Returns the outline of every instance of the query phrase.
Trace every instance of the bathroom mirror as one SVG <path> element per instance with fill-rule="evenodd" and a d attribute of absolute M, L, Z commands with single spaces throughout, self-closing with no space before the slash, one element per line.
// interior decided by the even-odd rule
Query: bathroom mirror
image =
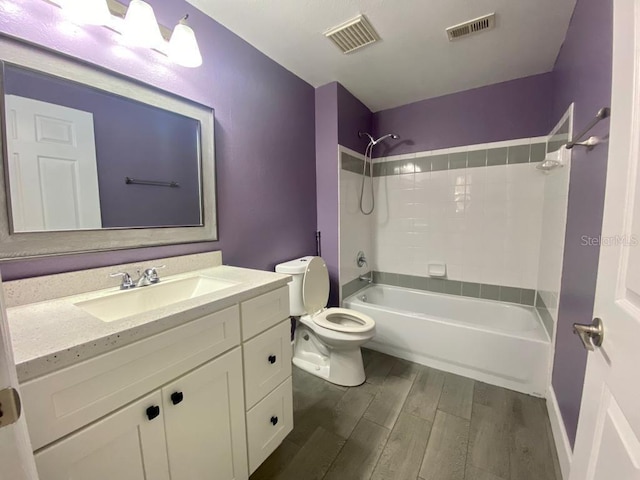
<path fill-rule="evenodd" d="M 8 258 L 213 240 L 217 239 L 215 207 L 213 110 L 139 83 L 45 51 L 36 51 L 15 41 L 0 39 L 0 56 L 2 71 L 2 183 L 4 190 L 0 196 L 0 259 Z"/>

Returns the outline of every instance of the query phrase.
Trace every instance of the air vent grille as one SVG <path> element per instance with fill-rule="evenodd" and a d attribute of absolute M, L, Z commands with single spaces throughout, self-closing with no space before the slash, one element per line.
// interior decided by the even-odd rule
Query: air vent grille
<path fill-rule="evenodd" d="M 451 41 L 483 31 L 489 30 L 495 27 L 495 13 L 493 13 L 447 28 L 446 30 L 449 40 Z"/>
<path fill-rule="evenodd" d="M 328 38 L 333 41 L 336 46 L 344 53 L 349 53 L 376 42 L 381 39 L 364 15 L 361 15 L 343 24 L 326 31 L 324 35 Z"/>

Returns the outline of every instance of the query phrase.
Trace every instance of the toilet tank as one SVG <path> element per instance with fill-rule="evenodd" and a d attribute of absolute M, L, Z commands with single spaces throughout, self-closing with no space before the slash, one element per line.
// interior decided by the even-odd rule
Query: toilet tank
<path fill-rule="evenodd" d="M 278 273 L 291 275 L 293 279 L 289 284 L 290 314 L 293 316 L 301 316 L 307 313 L 304 306 L 302 293 L 303 291 L 303 281 L 305 272 L 308 264 L 313 257 L 311 256 L 307 256 L 276 265 L 275 270 Z"/>

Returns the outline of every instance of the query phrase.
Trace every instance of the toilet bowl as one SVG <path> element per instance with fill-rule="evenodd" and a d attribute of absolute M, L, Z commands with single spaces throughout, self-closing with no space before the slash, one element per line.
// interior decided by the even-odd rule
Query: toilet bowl
<path fill-rule="evenodd" d="M 297 318 L 294 346 L 293 363 L 300 368 L 333 383 L 344 386 L 358 386 L 366 380 L 360 347 L 375 336 L 375 323 L 372 318 L 360 312 L 342 308 L 326 308 L 329 292 L 329 277 L 325 262 L 319 257 L 303 257 L 276 266 L 276 272 L 290 274 L 294 280 L 289 284 L 291 314 Z"/>

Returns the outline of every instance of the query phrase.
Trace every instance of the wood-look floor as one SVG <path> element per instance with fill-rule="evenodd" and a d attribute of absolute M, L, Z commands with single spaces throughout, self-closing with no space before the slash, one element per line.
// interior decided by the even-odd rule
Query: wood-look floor
<path fill-rule="evenodd" d="M 559 470 L 545 404 L 543 400 L 426 367 L 369 350 L 362 350 L 368 380 L 364 385 L 352 388 L 339 387 L 293 367 L 294 429 L 281 445 L 252 476 L 251 480 L 516 480 L 560 480 Z"/>

